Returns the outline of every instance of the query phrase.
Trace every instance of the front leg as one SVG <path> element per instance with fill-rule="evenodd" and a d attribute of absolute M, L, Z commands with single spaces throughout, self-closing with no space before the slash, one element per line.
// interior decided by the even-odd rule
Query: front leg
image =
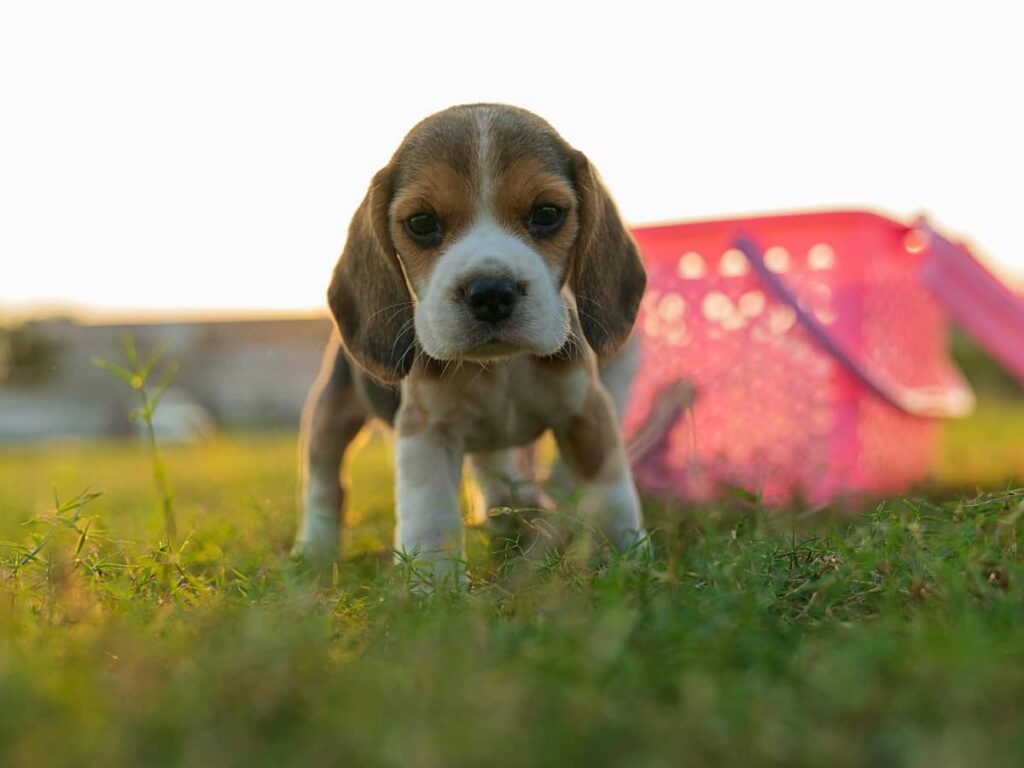
<path fill-rule="evenodd" d="M 398 419 L 396 483 L 397 524 L 395 534 L 395 548 L 399 555 L 412 557 L 416 563 L 426 565 L 432 577 L 440 580 L 465 581 L 463 555 L 463 527 L 459 507 L 459 492 L 463 454 L 462 445 L 444 432 L 428 426 L 411 430 L 400 412 Z"/>
<path fill-rule="evenodd" d="M 339 339 L 335 334 L 326 348 L 321 371 L 311 390 L 303 410 L 300 437 L 301 519 L 293 551 L 295 555 L 332 560 L 338 557 L 340 528 L 343 515 L 345 489 L 341 479 L 341 467 L 346 450 L 360 432 L 367 418 L 366 409 L 355 386 L 350 362 L 341 348 Z"/>
<path fill-rule="evenodd" d="M 628 549 L 645 536 L 639 499 L 619 429 L 614 405 L 605 387 L 594 377 L 590 381 L 581 409 L 554 432 L 561 457 L 581 492 L 579 507 L 584 519 L 620 550 Z"/>

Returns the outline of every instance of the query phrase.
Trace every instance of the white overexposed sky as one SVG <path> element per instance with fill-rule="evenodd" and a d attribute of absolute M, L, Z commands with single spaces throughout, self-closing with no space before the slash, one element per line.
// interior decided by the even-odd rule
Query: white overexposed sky
<path fill-rule="evenodd" d="M 1024 58 L 1019 11 L 1012 2 L 589 2 L 217 2 L 48 2 L 0 4 L 0 310 L 23 312 L 52 305 L 121 310 L 301 310 L 323 307 L 326 284 L 350 216 L 371 177 L 419 118 L 457 102 L 494 101 L 518 104 L 542 115 L 598 166 L 628 220 L 634 223 L 813 207 L 870 207 L 902 218 L 926 211 L 944 231 L 964 238 L 1015 282 L 1024 279 L 1024 233 L 1020 229 L 1024 167 Z"/>

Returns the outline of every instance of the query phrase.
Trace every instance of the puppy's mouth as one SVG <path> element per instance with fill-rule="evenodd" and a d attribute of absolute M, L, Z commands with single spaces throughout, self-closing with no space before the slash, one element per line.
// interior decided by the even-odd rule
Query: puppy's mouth
<path fill-rule="evenodd" d="M 521 345 L 495 337 L 473 346 L 463 351 L 461 355 L 464 359 L 483 361 L 502 359 L 533 351 Z"/>
<path fill-rule="evenodd" d="M 525 337 L 514 328 L 502 329 L 489 328 L 486 332 L 468 333 L 457 350 L 448 348 L 446 358 L 483 362 L 505 360 L 522 355 L 542 355 L 551 353 L 542 345 L 538 344 L 536 339 Z"/>

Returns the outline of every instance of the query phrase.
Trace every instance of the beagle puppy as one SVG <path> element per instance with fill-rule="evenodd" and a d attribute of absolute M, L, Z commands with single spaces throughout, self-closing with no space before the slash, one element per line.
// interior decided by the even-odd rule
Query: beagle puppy
<path fill-rule="evenodd" d="M 396 435 L 396 550 L 427 564 L 437 576 L 461 578 L 463 535 L 458 496 L 464 455 L 470 454 L 488 505 L 507 504 L 508 477 L 516 475 L 513 451 L 551 429 L 567 472 L 579 487 L 580 511 L 615 547 L 628 548 L 645 535 L 639 501 L 619 429 L 615 402 L 599 376 L 603 365 L 623 400 L 634 358 L 627 354 L 610 363 L 629 338 L 647 279 L 637 250 L 611 198 L 584 154 L 572 148 L 548 123 L 526 110 L 502 105 L 480 104 L 453 107 L 426 118 L 409 132 L 387 165 L 375 175 L 353 218 L 327 294 L 337 328 L 304 412 L 302 447 L 302 521 L 295 546 L 300 553 L 336 557 L 344 492 L 339 476 L 345 448 L 373 415 L 392 424 Z"/>

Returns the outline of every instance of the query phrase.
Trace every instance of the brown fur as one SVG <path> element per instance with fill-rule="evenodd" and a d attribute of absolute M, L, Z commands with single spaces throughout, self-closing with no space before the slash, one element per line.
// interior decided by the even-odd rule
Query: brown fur
<path fill-rule="evenodd" d="M 581 477 L 590 479 L 616 471 L 622 467 L 608 465 L 609 460 L 614 461 L 616 456 L 614 449 L 617 443 L 618 426 L 615 421 L 614 410 L 603 390 L 593 387 L 588 390 L 586 401 L 582 409 L 570 419 L 568 426 L 563 435 L 558 435 L 560 452 L 567 464 Z"/>

